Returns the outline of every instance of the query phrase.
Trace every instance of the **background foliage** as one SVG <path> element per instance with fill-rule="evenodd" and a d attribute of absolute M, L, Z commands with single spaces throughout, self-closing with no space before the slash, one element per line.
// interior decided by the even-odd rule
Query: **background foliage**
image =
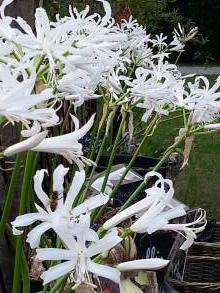
<path fill-rule="evenodd" d="M 186 49 L 187 55 L 183 56 L 182 62 L 205 63 L 220 61 L 219 45 L 220 43 L 220 20 L 219 16 L 220 10 L 220 0 L 212 0 L 210 6 L 210 0 L 139 0 L 109 0 L 113 8 L 114 16 L 117 17 L 123 9 L 128 8 L 130 11 L 139 22 L 146 26 L 151 34 L 163 32 L 168 35 L 170 35 L 174 28 L 179 22 L 187 28 L 189 29 L 193 26 L 198 26 L 200 34 L 198 36 Z M 102 4 L 93 0 L 44 0 L 44 5 L 53 20 L 57 12 L 61 15 L 68 15 L 68 7 L 70 4 L 81 9 L 88 4 L 92 9 L 94 11 L 102 12 Z M 36 0 L 36 5 L 38 5 L 39 0 Z"/>

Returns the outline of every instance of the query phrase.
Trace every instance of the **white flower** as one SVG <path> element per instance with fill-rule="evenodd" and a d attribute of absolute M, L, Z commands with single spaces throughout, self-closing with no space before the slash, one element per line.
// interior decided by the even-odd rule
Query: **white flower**
<path fill-rule="evenodd" d="M 25 50 L 26 55 L 31 59 L 37 55 L 45 55 L 48 59 L 50 65 L 50 69 L 53 71 L 55 68 L 55 62 L 54 57 L 55 59 L 58 49 L 60 48 L 58 40 L 60 40 L 62 33 L 61 27 L 55 28 L 51 28 L 49 19 L 46 12 L 43 8 L 37 8 L 35 15 L 35 24 L 36 36 L 31 28 L 24 19 L 19 17 L 15 20 L 19 25 L 22 28 L 23 32 L 19 32 L 16 37 L 13 41 L 21 45 Z"/>
<path fill-rule="evenodd" d="M 32 94 L 35 85 L 36 79 L 36 75 L 33 70 L 31 77 L 27 79 L 23 76 L 14 77 L 11 73 L 8 67 L 2 65 L 0 69 L 0 116 L 4 116 L 12 123 L 20 121 L 27 125 L 31 121 L 39 121 L 43 125 L 54 125 L 58 123 L 59 119 L 54 109 L 43 107 L 45 108 L 40 107 L 40 103 L 47 101 L 52 98 L 53 98 L 52 89 L 46 89 L 39 94 Z M 18 81 L 18 78 L 23 79 L 22 81 Z"/>
<path fill-rule="evenodd" d="M 131 63 L 132 61 L 137 64 L 142 64 L 152 56 L 152 50 L 149 46 L 149 45 L 151 41 L 149 33 L 148 35 L 145 28 L 137 23 L 137 21 L 132 19 L 132 15 L 128 21 L 124 20 L 123 20 L 121 24 L 121 28 L 122 32 L 126 34 L 127 38 L 122 44 L 122 48 L 127 58 L 130 62 Z"/>
<path fill-rule="evenodd" d="M 201 209 L 199 209 L 195 220 L 189 223 L 179 224 L 166 224 L 159 229 L 159 230 L 170 231 L 174 231 L 181 234 L 185 239 L 185 240 L 180 249 L 185 250 L 189 248 L 197 237 L 197 234 L 203 231 L 204 230 L 207 223 L 205 210 Z"/>
<path fill-rule="evenodd" d="M 33 151 L 40 152 L 45 152 L 49 153 L 58 154 L 62 156 L 66 159 L 71 163 L 75 162 L 78 165 L 79 169 L 83 169 L 84 165 L 84 163 L 88 164 L 92 164 L 92 162 L 84 157 L 83 154 L 82 145 L 79 141 L 91 128 L 94 122 L 95 115 L 93 115 L 90 119 L 85 125 L 80 128 L 78 128 L 79 122 L 77 118 L 75 116 L 74 121 L 75 125 L 75 129 L 76 130 L 71 133 L 66 134 L 54 137 L 46 138 L 37 146 L 32 149 Z"/>
<path fill-rule="evenodd" d="M 190 122 L 194 123 L 212 122 L 217 116 L 220 112 L 220 100 L 219 102 L 220 94 L 219 90 L 220 86 L 220 78 L 218 77 L 216 81 L 212 87 L 211 87 L 208 79 L 204 76 L 200 76 L 195 78 L 195 83 L 188 83 L 189 89 L 188 94 L 184 100 L 186 109 L 190 110 L 192 114 L 191 113 Z"/>
<path fill-rule="evenodd" d="M 176 103 L 176 98 L 173 89 L 181 76 L 180 72 L 177 69 L 176 65 L 172 64 L 171 65 L 168 61 L 164 61 L 165 55 L 160 55 L 157 61 L 149 61 L 149 68 L 138 67 L 135 73 L 136 77 L 132 82 L 128 81 L 126 82 L 130 88 L 131 95 L 136 98 L 142 99 L 137 105 L 137 107 L 145 109 L 146 111 L 141 120 L 146 122 L 153 112 L 161 113 L 159 114 L 164 115 L 168 115 L 169 111 L 167 109 L 175 107 Z"/>
<path fill-rule="evenodd" d="M 95 237 L 88 242 L 87 232 L 88 234 L 90 222 L 88 216 L 80 216 L 80 227 L 79 232 L 72 242 L 68 244 L 67 249 L 46 248 L 42 249 L 37 249 L 37 258 L 41 260 L 52 260 L 65 261 L 61 263 L 50 268 L 40 276 L 44 281 L 44 285 L 65 275 L 69 273 L 73 272 L 73 277 L 75 284 L 74 289 L 83 283 L 93 286 L 90 276 L 91 273 L 95 275 L 107 278 L 111 280 L 116 283 L 120 283 L 120 273 L 117 269 L 107 266 L 95 263 L 91 258 L 102 253 L 106 253 L 107 252 L 116 245 L 121 242 L 122 239 L 118 236 L 116 231 L 110 232 L 100 240 Z"/>
<path fill-rule="evenodd" d="M 198 27 L 196 27 L 192 29 L 186 34 L 184 28 L 183 29 L 179 23 L 178 24 L 178 28 L 176 29 L 174 29 L 173 37 L 173 41 L 170 44 L 171 47 L 174 47 L 170 49 L 170 51 L 174 51 L 179 52 L 183 51 L 186 43 L 187 42 L 195 37 L 195 36 L 198 32 Z"/>
<path fill-rule="evenodd" d="M 5 149 L 3 153 L 4 156 L 9 157 L 21 152 L 27 151 L 41 143 L 44 140 L 47 135 L 48 131 L 43 131 L 45 132 L 38 133 L 23 141 L 13 145 Z"/>
<path fill-rule="evenodd" d="M 155 36 L 155 37 L 156 38 L 151 40 L 153 44 L 153 47 L 156 47 L 154 46 L 158 47 L 159 51 L 163 50 L 164 49 L 168 46 L 166 42 L 165 41 L 167 40 L 167 36 L 164 36 L 162 32 L 161 34 Z"/>
<path fill-rule="evenodd" d="M 69 169 L 62 166 L 64 165 L 59 165 L 55 170 L 53 174 L 53 193 L 51 197 L 55 196 L 56 200 L 52 200 L 42 189 L 42 184 L 46 170 L 39 170 L 34 177 L 34 189 L 38 198 L 43 205 L 43 208 L 36 204 L 35 204 L 37 212 L 27 214 L 18 216 L 12 223 L 13 229 L 17 234 L 16 228 L 20 227 L 24 227 L 32 224 L 37 221 L 43 222 L 37 226 L 28 234 L 27 241 L 33 249 L 39 246 L 41 235 L 50 229 L 53 229 L 59 236 L 66 245 L 72 240 L 71 231 L 75 229 L 77 232 L 77 217 L 82 214 L 87 213 L 101 205 L 105 204 L 109 198 L 101 194 L 90 198 L 78 206 L 73 208 L 73 202 L 84 184 L 85 178 L 85 171 L 76 172 L 68 192 L 64 201 L 63 189 L 64 177 L 67 173 Z"/>
<path fill-rule="evenodd" d="M 147 227 L 151 227 L 154 223 L 153 219 L 159 215 L 160 215 L 163 210 L 168 207 L 173 196 L 174 192 L 173 185 L 171 181 L 162 177 L 162 175 L 157 172 L 150 172 L 146 174 L 146 178 L 155 176 L 159 178 L 158 179 L 153 187 L 149 188 L 145 191 L 147 196 L 142 200 L 141 200 L 120 212 L 104 223 L 103 228 L 107 230 L 117 225 L 127 219 L 135 215 L 139 215 L 139 219 L 135 223 L 131 225 L 130 229 L 135 232 L 138 232 L 143 229 L 147 229 Z M 184 209 L 178 207 L 178 212 L 176 217 L 185 213 Z M 168 192 L 165 188 L 167 184 L 169 188 Z M 167 217 L 168 220 L 168 214 Z"/>
<path fill-rule="evenodd" d="M 58 89 L 65 94 L 65 98 L 74 101 L 74 105 L 76 109 L 78 107 L 80 106 L 86 101 L 90 99 L 98 98 L 100 96 L 95 94 L 95 91 L 97 86 L 100 81 L 100 76 L 95 74 L 91 74 L 87 71 L 77 68 L 77 69 L 63 76 L 63 77 L 59 82 Z"/>

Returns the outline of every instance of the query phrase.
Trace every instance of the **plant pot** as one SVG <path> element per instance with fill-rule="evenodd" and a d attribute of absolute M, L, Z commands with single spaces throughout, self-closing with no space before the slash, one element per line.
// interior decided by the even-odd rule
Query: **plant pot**
<path fill-rule="evenodd" d="M 117 194 L 113 200 L 113 206 L 114 208 L 118 208 L 122 206 L 127 200 L 130 195 L 137 189 L 141 182 L 142 181 L 137 181 L 139 182 L 134 182 L 121 185 L 119 189 L 118 190 Z M 151 158 L 144 156 L 138 156 L 133 165 L 132 170 L 142 177 L 144 177 L 145 176 L 147 172 L 151 171 L 156 165 L 159 161 L 159 160 L 155 158 Z M 133 156 L 128 155 L 119 155 L 114 158 L 113 165 L 117 165 L 121 164 L 128 165 Z M 97 172 L 102 172 L 106 170 L 109 160 L 109 156 L 101 156 L 99 162 L 97 169 Z M 163 164 L 161 168 L 157 172 L 161 173 L 165 178 L 167 170 L 167 165 Z M 143 198 L 145 197 L 145 192 L 142 192 L 134 202 L 138 201 Z M 154 182 L 154 178 L 152 178 L 149 183 L 149 185 L 153 183 Z"/>
<path fill-rule="evenodd" d="M 40 280 L 31 280 L 30 283 L 30 293 L 37 293 L 42 291 L 43 289 L 43 282 Z"/>

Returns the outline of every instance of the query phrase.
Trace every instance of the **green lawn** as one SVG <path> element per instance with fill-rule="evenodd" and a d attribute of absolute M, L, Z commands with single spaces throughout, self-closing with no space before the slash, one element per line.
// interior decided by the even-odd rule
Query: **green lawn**
<path fill-rule="evenodd" d="M 197 136 L 195 139 L 188 166 L 178 175 L 175 182 L 176 198 L 182 200 L 190 206 L 197 206 L 204 207 L 207 211 L 209 218 L 216 218 L 220 219 L 220 133 L 216 134 L 213 134 Z M 146 144 L 142 152 L 148 156 L 158 156 L 165 148 L 171 144 L 178 133 L 178 129 L 182 126 L 182 120 L 178 119 L 170 120 L 159 126 L 154 135 Z"/>

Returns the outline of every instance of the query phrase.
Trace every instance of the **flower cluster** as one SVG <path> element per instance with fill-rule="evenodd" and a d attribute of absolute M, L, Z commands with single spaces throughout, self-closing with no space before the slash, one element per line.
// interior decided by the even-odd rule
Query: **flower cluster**
<path fill-rule="evenodd" d="M 91 14 L 88 6 L 81 12 L 70 6 L 69 16 L 61 17 L 57 15 L 55 21 L 50 21 L 44 8 L 36 8 L 34 29 L 21 17 L 14 18 L 6 15 L 5 9 L 14 0 L 3 0 L 0 10 L 0 124 L 10 124 L 21 132 L 19 142 L 4 149 L 0 154 L 0 159 L 18 154 L 27 152 L 20 204 L 20 214 L 12 223 L 13 233 L 19 236 L 23 233 L 22 229 L 29 226 L 26 240 L 37 254 L 39 261 L 46 261 L 45 270 L 41 276 L 45 285 L 67 275 L 69 284 L 74 289 L 82 284 L 94 287 L 93 276 L 101 276 L 120 284 L 121 277 L 120 272 L 140 269 L 155 270 L 168 266 L 169 260 L 155 259 L 124 260 L 108 266 L 109 251 L 123 242 L 126 237 L 134 238 L 136 233 L 145 233 L 150 234 L 160 230 L 172 230 L 186 237 L 181 249 L 187 249 L 206 225 L 206 215 L 204 210 L 199 209 L 197 218 L 193 222 L 176 224 L 173 219 L 187 215 L 184 205 L 173 205 L 174 188 L 172 181 L 164 178 L 157 172 L 172 152 L 185 143 L 184 158 L 188 161 L 193 136 L 200 132 L 208 132 L 219 129 L 220 99 L 220 78 L 212 86 L 206 77 L 183 76 L 174 60 L 182 55 L 186 43 L 194 37 L 198 30 L 194 28 L 188 33 L 179 25 L 174 31 L 172 40 L 162 34 L 153 36 L 146 29 L 131 17 L 118 23 L 112 16 L 110 3 L 105 0 L 96 0 L 102 3 L 104 11 L 102 15 L 96 13 Z M 147 137 L 151 136 L 159 123 L 167 116 L 176 111 L 183 116 L 183 125 L 172 145 L 165 152 L 152 172 L 148 172 L 143 180 L 118 213 L 115 209 L 112 216 L 105 215 L 106 207 L 113 207 L 114 198 L 121 184 L 134 178 L 135 174 L 130 171 Z M 136 134 L 138 144 L 142 133 L 145 135 L 127 166 L 113 169 L 114 159 L 121 145 L 126 144 L 128 135 L 131 141 Z M 0 235 L 4 230 L 9 217 L 13 190 L 20 168 L 21 156 L 18 155 L 16 161 L 11 183 L 13 188 L 9 188 L 0 227 Z M 101 156 L 106 152 L 111 154 L 105 171 L 99 175 L 96 171 Z M 34 174 L 34 190 L 37 197 L 26 201 L 32 174 Z M 144 199 L 136 201 L 141 187 L 147 193 Z M 19 258 L 23 254 L 17 249 L 15 264 L 19 264 Z M 157 177 L 156 182 L 149 186 L 148 179 Z M 21 286 L 15 283 L 13 293 Z M 89 145 L 87 149 L 85 142 L 89 136 Z M 44 177 L 53 172 L 53 176 L 48 176 L 43 184 Z M 88 100 L 95 100 L 96 107 Z M 18 269 L 15 265 L 15 273 L 18 275 Z M 134 205 L 129 203 L 136 198 Z M 144 178 L 137 175 L 139 181 Z M 63 167 L 67 163 L 70 168 Z M 35 159 L 31 161 L 31 154 Z"/>

